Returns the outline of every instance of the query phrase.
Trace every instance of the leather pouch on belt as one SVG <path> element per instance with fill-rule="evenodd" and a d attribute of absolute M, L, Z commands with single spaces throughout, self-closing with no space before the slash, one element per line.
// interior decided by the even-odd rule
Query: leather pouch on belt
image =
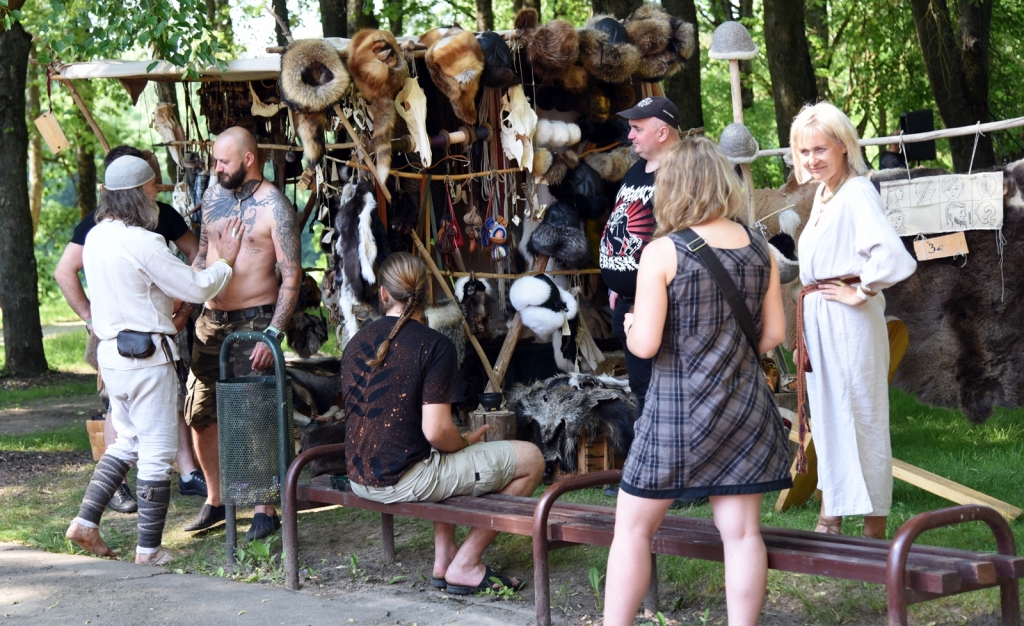
<path fill-rule="evenodd" d="M 155 346 L 150 333 L 128 330 L 123 330 L 118 333 L 116 340 L 118 353 L 123 357 L 139 359 L 147 358 L 153 355 L 155 351 Z"/>

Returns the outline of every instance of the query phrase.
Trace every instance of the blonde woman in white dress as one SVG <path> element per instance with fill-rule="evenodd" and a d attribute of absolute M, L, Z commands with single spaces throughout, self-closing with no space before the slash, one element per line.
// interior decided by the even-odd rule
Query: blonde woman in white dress
<path fill-rule="evenodd" d="M 892 458 L 889 429 L 888 374 L 889 355 L 883 290 L 911 276 L 917 265 L 885 215 L 879 194 L 865 175 L 867 169 L 857 143 L 857 132 L 845 114 L 828 102 L 805 106 L 792 124 L 790 140 L 798 182 L 819 181 L 812 211 L 799 240 L 800 278 L 805 287 L 815 285 L 803 299 L 803 341 L 811 369 L 805 377 L 812 429 L 818 460 L 818 485 L 823 494 L 821 513 L 815 532 L 841 534 L 843 516 L 864 515 L 864 536 L 884 539 L 892 495 Z"/>

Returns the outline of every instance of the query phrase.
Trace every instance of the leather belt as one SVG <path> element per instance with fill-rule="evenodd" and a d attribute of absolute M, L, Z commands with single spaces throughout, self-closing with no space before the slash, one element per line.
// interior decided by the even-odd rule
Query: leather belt
<path fill-rule="evenodd" d="M 240 310 L 226 311 L 216 310 L 205 308 L 202 314 L 220 322 L 236 322 L 254 318 L 261 314 L 272 314 L 275 310 L 275 305 L 270 304 L 245 308 Z"/>

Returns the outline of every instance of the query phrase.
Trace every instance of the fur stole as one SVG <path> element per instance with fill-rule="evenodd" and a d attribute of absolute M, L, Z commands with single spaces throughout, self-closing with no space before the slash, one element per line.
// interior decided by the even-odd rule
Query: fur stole
<path fill-rule="evenodd" d="M 433 29 L 421 36 L 420 42 L 428 46 L 425 56 L 425 62 L 433 82 L 450 101 L 457 117 L 468 124 L 473 125 L 477 124 L 477 114 L 475 102 L 485 64 L 482 49 L 474 34 L 457 27 Z"/>
<path fill-rule="evenodd" d="M 326 111 L 343 97 L 350 84 L 350 77 L 336 49 L 324 40 L 297 40 L 288 46 L 281 58 L 281 73 L 279 79 L 279 87 L 282 98 L 294 115 L 296 130 L 302 143 L 306 160 L 311 165 L 318 163 L 324 152 L 325 141 L 323 136 L 326 125 Z"/>
<path fill-rule="evenodd" d="M 376 211 L 377 205 L 371 184 L 363 178 L 354 178 L 343 187 L 334 219 L 334 240 L 332 250 L 333 256 L 334 286 L 339 295 L 339 308 L 344 320 L 348 337 L 353 336 L 359 327 L 354 308 L 360 304 L 367 304 L 372 294 L 366 283 L 373 285 L 376 280 L 374 266 L 377 255 L 377 247 L 372 228 L 372 221 Z"/>

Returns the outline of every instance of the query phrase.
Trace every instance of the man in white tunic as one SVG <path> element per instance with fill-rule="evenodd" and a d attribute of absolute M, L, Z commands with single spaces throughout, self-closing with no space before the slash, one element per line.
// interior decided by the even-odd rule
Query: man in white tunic
<path fill-rule="evenodd" d="M 815 531 L 840 534 L 843 515 L 865 515 L 864 536 L 883 538 L 892 495 L 892 457 L 889 430 L 888 375 L 889 353 L 882 290 L 912 275 L 917 265 L 885 216 L 879 194 L 863 175 L 867 170 L 857 144 L 856 132 L 846 115 L 827 102 L 805 107 L 794 121 L 790 135 L 798 182 L 814 179 L 822 183 L 816 192 L 812 212 L 799 240 L 800 276 L 803 285 L 812 286 L 803 301 L 803 341 L 812 370 L 806 376 L 812 430 L 817 451 L 819 487 L 823 493 L 822 511 Z"/>

